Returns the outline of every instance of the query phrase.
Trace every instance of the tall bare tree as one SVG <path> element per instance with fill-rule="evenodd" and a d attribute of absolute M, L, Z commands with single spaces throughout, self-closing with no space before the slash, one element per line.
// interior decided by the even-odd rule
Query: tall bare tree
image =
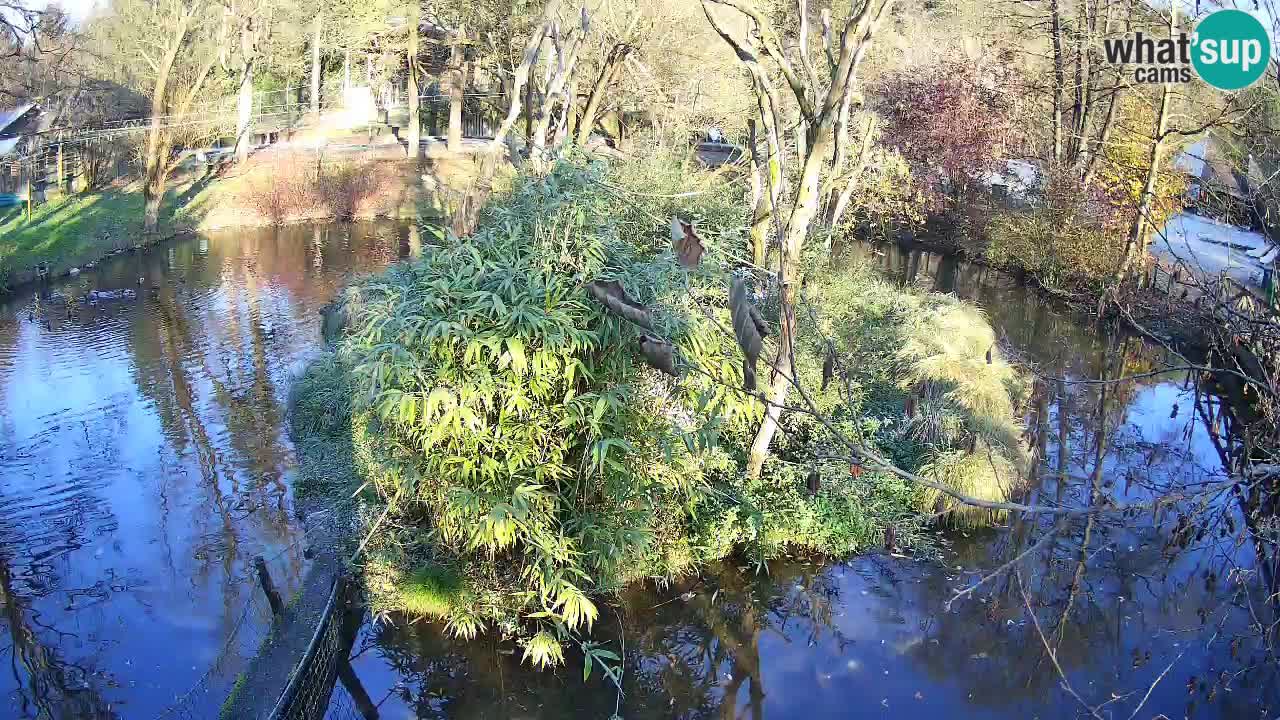
<path fill-rule="evenodd" d="M 238 76 L 236 141 L 235 154 L 238 161 L 242 162 L 247 159 L 252 138 L 252 124 L 254 109 L 254 79 L 262 48 L 266 45 L 271 28 L 265 20 L 267 2 L 263 0 L 234 0 L 223 8 L 223 28 L 219 35 L 232 39 L 231 43 L 223 44 L 221 60 L 224 69 Z"/>
<path fill-rule="evenodd" d="M 819 206 L 821 180 L 830 160 L 838 116 L 857 86 L 857 73 L 881 22 L 894 0 L 861 0 L 854 3 L 836 42 L 829 31 L 823 73 L 818 72 L 812 57 L 806 0 L 797 0 L 799 34 L 794 39 L 795 55 L 788 52 L 769 18 L 748 0 L 701 0 L 708 20 L 723 40 L 728 43 L 752 78 L 760 118 L 768 139 L 770 157 L 782 158 L 781 129 L 786 126 L 784 110 L 772 79 L 776 73 L 784 80 L 798 113 L 795 165 L 800 169 L 789 201 L 775 206 L 775 224 L 783 223 L 779 229 L 780 330 L 768 394 L 769 404 L 748 456 L 748 474 L 758 478 L 777 430 L 782 406 L 795 377 L 794 338 L 801 253 Z M 750 28 L 747 34 L 735 35 L 716 14 L 711 6 L 726 7 Z M 792 63 L 792 56 L 799 56 L 799 69 Z"/>
<path fill-rule="evenodd" d="M 125 23 L 136 26 L 133 38 L 137 55 L 152 71 L 150 120 L 143 151 L 144 232 L 157 232 L 161 207 L 169 176 L 180 159 L 174 152 L 177 134 L 205 89 L 218 58 L 215 48 L 221 38 L 217 37 L 218 19 L 214 17 L 216 6 L 209 0 L 159 0 L 153 3 L 134 2 L 116 7 Z"/>
<path fill-rule="evenodd" d="M 449 63 L 442 84 L 442 89 L 448 98 L 448 116 L 447 147 L 450 152 L 460 152 L 463 134 L 462 121 L 465 88 L 467 81 L 467 66 L 465 54 L 465 33 L 463 28 L 455 28 L 449 40 Z"/>
<path fill-rule="evenodd" d="M 416 0 L 408 5 L 408 40 L 406 44 L 408 111 L 407 156 L 416 159 L 421 158 L 421 91 L 419 77 L 421 70 L 419 60 L 419 41 L 421 17 L 421 8 Z"/>
<path fill-rule="evenodd" d="M 313 115 L 318 115 L 320 111 L 321 80 L 321 55 L 323 39 L 323 31 L 324 13 L 322 9 L 316 12 L 313 22 L 314 26 L 311 42 L 310 97 L 311 111 Z"/>

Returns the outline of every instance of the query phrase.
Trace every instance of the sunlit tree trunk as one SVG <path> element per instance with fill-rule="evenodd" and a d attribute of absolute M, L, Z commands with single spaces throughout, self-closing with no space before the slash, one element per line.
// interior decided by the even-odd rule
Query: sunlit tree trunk
<path fill-rule="evenodd" d="M 314 35 L 312 40 L 311 87 L 311 110 L 313 114 L 318 114 L 320 110 L 321 78 L 321 59 L 323 12 L 316 14 L 314 21 Z"/>
<path fill-rule="evenodd" d="M 839 60 L 828 52 L 830 85 L 824 90 L 807 83 L 793 68 L 769 20 L 757 9 L 743 0 L 703 0 L 703 9 L 714 30 L 731 46 L 752 77 L 759 109 L 777 125 L 779 104 L 771 90 L 770 72 L 765 72 L 756 57 L 757 50 L 772 61 L 794 95 L 806 130 L 799 159 L 802 169 L 788 212 L 779 255 L 779 333 L 770 384 L 766 391 L 766 413 L 748 451 L 747 476 L 759 477 L 781 418 L 781 410 L 792 384 L 797 383 L 794 358 L 795 316 L 801 254 L 821 199 L 821 179 L 832 148 L 835 121 L 843 103 L 856 85 L 857 70 L 883 17 L 893 0 L 867 0 L 855 6 L 840 35 Z M 731 7 L 749 19 L 750 33 L 745 40 L 736 39 L 712 14 L 709 3 Z M 809 52 L 804 44 L 798 49 L 802 56 Z"/>
<path fill-rule="evenodd" d="M 1055 164 L 1061 162 L 1063 154 L 1063 111 L 1065 87 L 1065 70 L 1062 43 L 1062 27 L 1059 0 L 1050 0 L 1050 31 L 1053 54 L 1054 77 L 1052 131 L 1052 157 Z"/>
<path fill-rule="evenodd" d="M 524 97 L 524 108 L 527 113 L 531 113 L 532 100 L 529 79 L 531 69 L 537 61 L 542 42 L 555 19 L 561 0 L 548 0 L 543 12 L 542 21 L 530 35 L 523 52 L 521 64 L 515 70 L 510 93 L 508 114 L 495 133 L 490 149 L 495 150 L 503 144 L 507 135 L 520 117 L 522 109 L 521 97 Z M 526 115 L 527 122 L 531 122 L 531 115 Z M 531 130 L 531 124 L 526 128 Z"/>
<path fill-rule="evenodd" d="M 417 3 L 413 2 L 409 14 L 409 36 L 406 52 L 408 71 L 407 90 L 408 96 L 408 110 L 407 147 L 406 152 L 407 156 L 416 160 L 421 157 L 421 118 L 418 55 L 419 27 L 419 13 Z"/>
<path fill-rule="evenodd" d="M 1112 279 L 1117 284 L 1127 281 L 1144 261 L 1147 248 L 1147 234 L 1151 230 L 1148 223 L 1153 206 L 1156 184 L 1159 176 L 1165 138 L 1168 132 L 1168 118 L 1172 95 L 1172 85 L 1166 84 L 1163 88 L 1147 163 L 1144 182 L 1136 213 L 1131 223 L 1122 261 Z M 1171 37 L 1176 27 L 1177 3 L 1171 7 L 1169 27 Z"/>
<path fill-rule="evenodd" d="M 785 185 L 782 171 L 783 149 L 773 113 L 761 104 L 760 109 L 760 123 L 764 140 L 764 157 L 761 156 L 759 143 L 753 138 L 751 144 L 752 159 L 759 171 L 761 191 L 754 206 L 750 235 L 753 263 L 762 268 L 766 263 L 768 251 L 768 241 Z M 751 129 L 754 136 L 755 124 L 751 123 Z"/>
<path fill-rule="evenodd" d="M 179 19 L 158 66 L 152 93 L 151 120 L 146 142 L 143 160 L 144 232 L 149 234 L 158 231 L 159 215 L 166 182 L 169 145 L 163 123 L 166 107 L 170 75 L 179 50 L 186 37 L 191 17 L 189 13 L 184 13 Z"/>
<path fill-rule="evenodd" d="M 623 66 L 633 49 L 625 44 L 615 44 L 606 57 L 581 114 L 581 119 L 578 123 L 575 141 L 578 146 L 585 146 L 588 141 L 607 90 L 617 82 Z"/>
<path fill-rule="evenodd" d="M 460 31 L 454 38 L 450 51 L 450 64 L 447 76 L 447 93 L 449 97 L 449 119 L 447 145 L 450 152 L 461 152 L 463 133 L 462 121 L 464 97 L 464 90 L 466 81 L 465 62 L 462 41 L 462 35 Z"/>
<path fill-rule="evenodd" d="M 177 78 L 185 84 L 182 96 L 175 109 L 170 101 L 175 92 L 173 86 L 175 64 L 181 52 L 185 52 L 188 38 L 192 31 L 192 22 L 208 8 L 202 1 L 182 6 L 170 29 L 164 30 L 168 35 L 165 41 L 163 54 L 152 64 L 156 72 L 151 101 L 151 120 L 144 147 L 143 158 L 144 233 L 154 233 L 158 230 L 161 207 L 169 173 L 173 170 L 173 130 L 166 124 L 179 124 L 188 114 L 194 100 L 201 92 L 218 58 L 216 53 L 209 53 L 200 66 L 189 69 Z"/>
<path fill-rule="evenodd" d="M 247 159 L 252 139 L 252 120 L 254 93 L 253 88 L 253 80 L 256 63 L 250 54 L 251 50 L 246 47 L 246 57 L 238 95 L 238 113 L 236 146 L 235 153 L 238 161 L 243 162 Z"/>
<path fill-rule="evenodd" d="M 554 54 L 554 64 L 549 64 L 549 74 L 533 133 L 532 144 L 534 156 L 543 156 L 547 145 L 549 130 L 553 129 L 552 122 L 558 104 L 566 112 L 571 111 L 567 90 L 575 73 L 578 55 L 588 30 L 588 17 L 584 8 L 582 13 L 580 26 L 569 33 L 563 44 L 559 34 L 554 27 L 548 36 L 552 43 Z"/>

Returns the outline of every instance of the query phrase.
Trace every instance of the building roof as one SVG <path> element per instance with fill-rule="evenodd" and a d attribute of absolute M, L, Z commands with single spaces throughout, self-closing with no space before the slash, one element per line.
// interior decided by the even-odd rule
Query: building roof
<path fill-rule="evenodd" d="M 1250 192 L 1249 178 L 1237 169 L 1229 157 L 1210 139 L 1204 138 L 1188 146 L 1174 161 L 1175 168 L 1219 190 L 1240 198 L 1246 198 Z"/>
<path fill-rule="evenodd" d="M 36 107 L 33 102 L 10 109 L 4 110 L 0 110 L 0 137 L 10 134 L 9 129 Z"/>

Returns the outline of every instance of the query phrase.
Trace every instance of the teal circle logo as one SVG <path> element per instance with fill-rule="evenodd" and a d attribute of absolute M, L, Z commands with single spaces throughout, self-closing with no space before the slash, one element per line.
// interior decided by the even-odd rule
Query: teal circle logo
<path fill-rule="evenodd" d="M 1271 59 L 1271 40 L 1266 28 L 1256 17 L 1247 12 L 1233 9 L 1225 9 L 1212 12 L 1196 26 L 1192 41 L 1191 62 L 1197 73 L 1206 83 L 1220 90 L 1233 91 L 1249 87 L 1263 75 Z"/>

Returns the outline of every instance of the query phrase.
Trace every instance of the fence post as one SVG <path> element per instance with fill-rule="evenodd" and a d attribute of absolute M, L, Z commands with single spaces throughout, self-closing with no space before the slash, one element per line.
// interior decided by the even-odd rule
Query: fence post
<path fill-rule="evenodd" d="M 57 188 L 61 194 L 66 195 L 67 191 L 65 185 L 65 180 L 66 176 L 64 148 L 63 144 L 60 142 L 57 147 L 57 155 L 56 155 L 58 179 L 57 180 Z"/>
<path fill-rule="evenodd" d="M 365 720 L 378 720 L 379 716 L 377 706 L 372 700 L 363 686 L 347 658 L 342 656 L 337 663 L 337 676 L 349 693 L 357 708 Z"/>
<path fill-rule="evenodd" d="M 263 591 L 266 595 L 274 615 L 280 615 L 283 611 L 284 607 L 281 597 L 274 587 L 273 582 L 269 574 L 264 558 L 259 555 L 254 558 L 254 563 L 257 570 L 259 581 Z"/>

